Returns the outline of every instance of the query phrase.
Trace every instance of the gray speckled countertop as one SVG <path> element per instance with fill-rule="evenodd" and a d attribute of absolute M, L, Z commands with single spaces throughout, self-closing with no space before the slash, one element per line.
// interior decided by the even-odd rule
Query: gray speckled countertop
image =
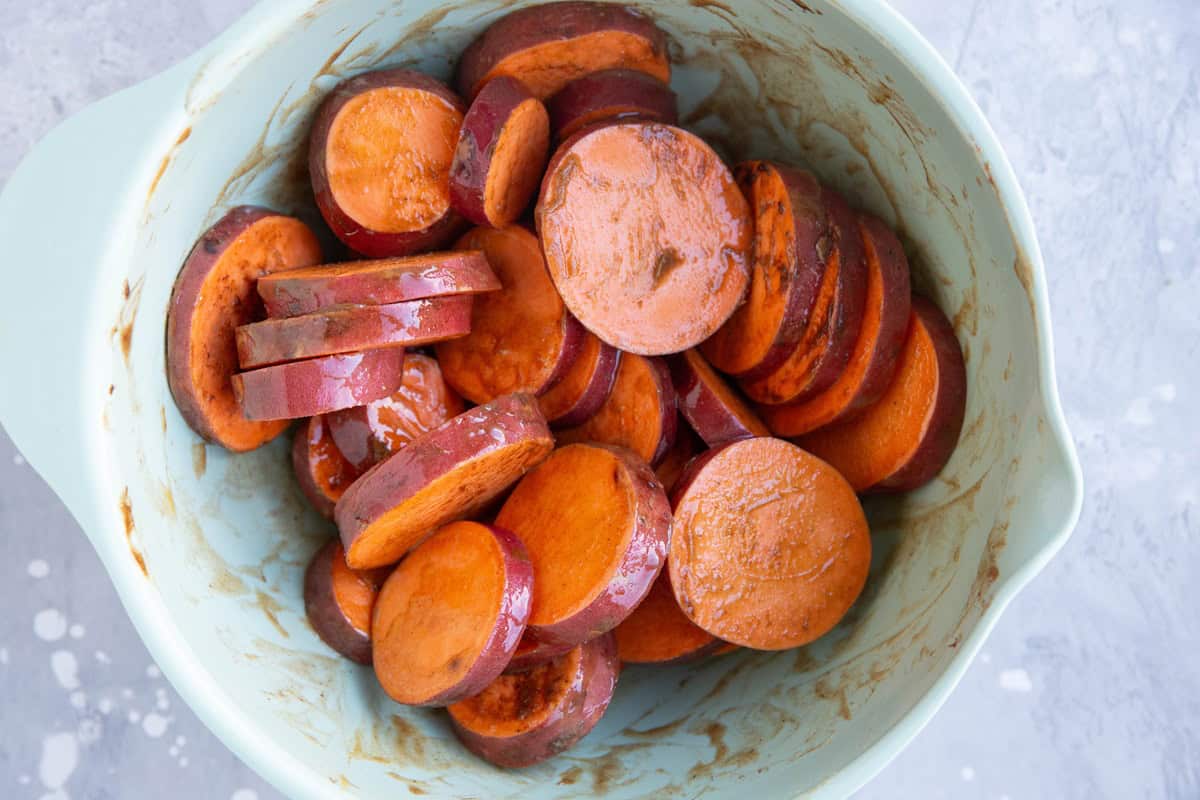
<path fill-rule="evenodd" d="M 1045 254 L 1054 316 L 1059 384 L 1084 467 L 1088 493 L 1077 534 L 1046 571 L 1012 604 L 953 697 L 914 743 L 859 795 L 864 798 L 1200 798 L 1200 605 L 1194 585 L 1200 570 L 1200 321 L 1200 277 L 1195 250 L 1200 239 L 1200 4 L 1196 0 L 963 0 L 896 0 L 895 4 L 927 36 L 964 79 L 1006 147 L 1031 204 Z M 278 796 L 206 731 L 165 682 L 145 651 L 88 543 L 54 496 L 0 433 L 0 798 L 98 799 L 152 797 L 149 788 L 170 786 L 177 799 L 256 800 Z M 249 5 L 249 0 L 41 0 L 0 0 L 0 183 L 27 149 L 58 121 L 105 95 L 157 72 L 210 40 Z"/>

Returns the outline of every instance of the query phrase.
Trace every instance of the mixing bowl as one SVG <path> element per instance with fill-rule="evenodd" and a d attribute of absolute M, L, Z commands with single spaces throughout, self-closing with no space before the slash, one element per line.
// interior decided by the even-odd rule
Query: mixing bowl
<path fill-rule="evenodd" d="M 94 544 L 142 637 L 181 695 L 224 742 L 267 779 L 296 798 L 437 797 L 843 797 L 875 773 L 909 741 L 946 698 L 1001 611 L 1064 542 L 1079 512 L 1082 479 L 1056 396 L 1045 279 L 1033 225 L 1009 164 L 976 106 L 930 46 L 880 0 L 665 0 L 642 4 L 671 36 L 683 119 L 732 159 L 754 156 L 801 162 L 899 229 L 913 264 L 915 284 L 950 314 L 967 357 L 969 389 L 965 428 L 954 458 L 935 482 L 910 496 L 867 501 L 877 551 L 868 589 L 839 629 L 810 647 L 776 654 L 742 652 L 688 667 L 625 670 L 614 704 L 598 728 L 570 753 L 524 771 L 503 772 L 465 753 L 438 712 L 397 707 L 382 695 L 369 671 L 333 657 L 305 622 L 300 589 L 305 562 L 332 529 L 308 509 L 290 474 L 286 439 L 238 457 L 201 442 L 178 415 L 164 380 L 164 316 L 175 273 L 196 236 L 232 205 L 253 202 L 314 218 L 303 155 L 306 130 L 319 99 L 342 77 L 380 66 L 407 65 L 449 78 L 457 54 L 490 21 L 522 3 L 493 0 L 282 0 L 261 4 L 205 49 L 163 74 L 95 105 L 57 128 L 25 159 L 0 196 L 0 239 L 5 243 L 10 304 L 0 319 L 0 418 L 21 451 L 64 501 Z"/>

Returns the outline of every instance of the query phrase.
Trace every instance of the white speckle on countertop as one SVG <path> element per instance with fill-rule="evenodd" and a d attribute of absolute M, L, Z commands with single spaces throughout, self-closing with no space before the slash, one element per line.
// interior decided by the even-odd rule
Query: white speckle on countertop
<path fill-rule="evenodd" d="M 258 800 L 257 792 L 252 789 L 244 788 L 233 791 L 230 800 Z"/>
<path fill-rule="evenodd" d="M 97 662 L 104 664 L 112 664 L 111 659 L 104 650 L 95 650 L 94 656 Z"/>
<path fill-rule="evenodd" d="M 1150 409 L 1150 399 L 1147 397 L 1137 397 L 1130 404 L 1125 416 L 1125 420 L 1129 423 L 1136 426 L 1148 426 L 1154 424 L 1154 417 Z"/>
<path fill-rule="evenodd" d="M 25 460 L 21 454 L 18 453 L 13 455 L 12 463 L 17 466 L 21 466 L 25 464 Z"/>
<path fill-rule="evenodd" d="M 81 710 L 86 707 L 86 693 L 82 691 L 73 691 L 69 696 L 69 701 L 72 707 Z"/>
<path fill-rule="evenodd" d="M 170 702 L 166 690 L 161 688 L 155 689 L 156 703 L 156 709 L 163 711 L 170 709 Z"/>
<path fill-rule="evenodd" d="M 105 697 L 97 703 L 97 708 L 102 714 L 106 715 L 111 714 L 114 708 L 114 704 L 111 698 Z"/>
<path fill-rule="evenodd" d="M 44 641 L 56 641 L 62 638 L 67 629 L 67 620 L 57 608 L 47 608 L 36 613 L 33 622 L 34 635 Z"/>
<path fill-rule="evenodd" d="M 39 777 L 45 788 L 52 790 L 61 789 L 78 766 L 78 742 L 74 733 L 54 733 L 43 738 L 41 755 L 38 768 Z"/>
<path fill-rule="evenodd" d="M 165 734 L 173 718 L 160 715 L 154 712 L 148 712 L 142 720 L 142 728 L 146 735 L 152 738 L 160 738 Z"/>
<path fill-rule="evenodd" d="M 1177 393 L 1175 384 L 1171 383 L 1166 383 L 1154 387 L 1154 393 L 1157 398 L 1165 403 L 1171 403 L 1176 399 Z"/>
<path fill-rule="evenodd" d="M 86 632 L 85 627 L 81 624 L 71 624 L 68 630 L 68 635 L 74 639 L 82 639 Z"/>
<path fill-rule="evenodd" d="M 90 744 L 96 742 L 102 737 L 103 727 L 99 719 L 91 718 L 85 718 L 80 721 L 77 730 L 77 738 L 81 744 Z"/>
<path fill-rule="evenodd" d="M 960 773 L 961 779 L 966 782 L 970 782 L 974 780 L 976 776 L 975 770 L 972 766 L 966 765 L 961 768 Z"/>
<path fill-rule="evenodd" d="M 1021 693 L 1027 693 L 1032 691 L 1033 687 L 1032 681 L 1027 671 L 1021 668 L 1015 668 L 1001 671 L 998 678 L 998 683 L 1001 688 L 1007 691 Z"/>
<path fill-rule="evenodd" d="M 7 648 L 0 648 L 0 665 L 5 665 L 9 663 L 9 652 Z"/>
<path fill-rule="evenodd" d="M 130 710 L 127 715 L 128 722 L 131 724 L 138 724 L 141 720 L 141 714 L 136 710 Z"/>
<path fill-rule="evenodd" d="M 51 669 L 59 685 L 65 690 L 74 690 L 80 688 L 80 682 L 78 676 L 78 663 L 74 654 L 66 650 L 56 650 L 51 655 Z"/>
<path fill-rule="evenodd" d="M 1165 256 L 1174 253 L 1176 249 L 1176 244 L 1174 240 L 1168 237 L 1160 237 L 1157 242 L 1157 248 L 1159 253 Z"/>
<path fill-rule="evenodd" d="M 161 677 L 161 672 L 158 666 L 154 664 L 151 664 L 146 667 L 145 673 L 148 678 L 153 679 L 157 679 Z"/>
<path fill-rule="evenodd" d="M 35 559 L 30 561 L 27 567 L 27 574 L 31 577 L 40 579 L 49 575 L 50 569 L 48 563 L 42 559 Z"/>
<path fill-rule="evenodd" d="M 189 765 L 189 760 L 187 756 L 181 756 L 178 760 L 178 764 L 180 768 L 185 768 Z"/>

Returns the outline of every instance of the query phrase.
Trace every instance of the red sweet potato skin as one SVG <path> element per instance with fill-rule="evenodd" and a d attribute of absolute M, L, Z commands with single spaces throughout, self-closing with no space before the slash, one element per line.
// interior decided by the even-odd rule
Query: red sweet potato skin
<path fill-rule="evenodd" d="M 332 565 L 334 557 L 341 557 L 342 549 L 335 538 L 325 545 L 315 556 L 306 571 L 304 585 L 304 598 L 307 617 L 320 638 L 335 651 L 360 664 L 371 664 L 371 641 L 369 633 L 359 630 L 352 625 L 340 608 L 335 597 L 332 580 Z"/>
<path fill-rule="evenodd" d="M 567 138 L 583 127 L 607 119 L 631 116 L 637 116 L 673 125 L 678 121 L 677 102 L 675 94 L 665 83 L 643 72 L 626 69 L 614 69 L 588 74 L 569 83 L 549 100 L 547 106 L 550 116 L 551 126 L 560 140 Z"/>
<path fill-rule="evenodd" d="M 404 352 L 400 347 L 295 361 L 241 373 L 233 377 L 234 391 L 248 419 L 291 419 L 314 416 L 370 402 L 393 393 L 402 381 Z"/>

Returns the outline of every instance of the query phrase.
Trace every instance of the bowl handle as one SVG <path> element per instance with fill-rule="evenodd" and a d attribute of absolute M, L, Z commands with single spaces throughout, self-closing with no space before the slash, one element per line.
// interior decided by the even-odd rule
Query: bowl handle
<path fill-rule="evenodd" d="M 147 147 L 173 110 L 184 110 L 173 98 L 180 96 L 186 74 L 178 67 L 94 104 L 53 129 L 22 161 L 0 193 L 0 240 L 4 247 L 3 291 L 8 299 L 0 323 L 0 422 L 29 463 L 37 470 L 86 529 L 94 516 L 87 504 L 94 492 L 86 476 L 97 474 L 83 463 L 97 457 L 94 433 L 100 430 L 111 367 L 111 331 L 121 287 L 105 286 L 105 277 L 125 272 L 118 264 L 135 227 L 129 220 L 133 189 L 139 185 Z"/>

